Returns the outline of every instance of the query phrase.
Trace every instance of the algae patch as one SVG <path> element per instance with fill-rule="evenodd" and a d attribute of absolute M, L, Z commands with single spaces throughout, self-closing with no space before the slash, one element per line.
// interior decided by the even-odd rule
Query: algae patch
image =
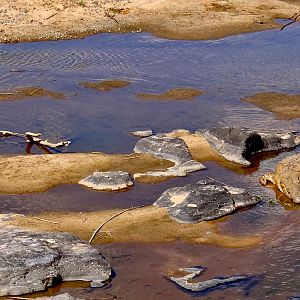
<path fill-rule="evenodd" d="M 165 92 L 160 94 L 146 93 L 137 93 L 136 96 L 138 99 L 149 100 L 192 100 L 198 97 L 203 94 L 203 91 L 195 89 L 189 88 L 177 88 L 175 89 L 171 89 Z"/>
<path fill-rule="evenodd" d="M 27 98 L 28 98 L 49 97 L 58 100 L 66 99 L 64 94 L 60 92 L 56 92 L 45 89 L 41 87 L 29 87 L 31 86 L 27 87 L 16 88 L 12 90 L 9 90 L 5 92 L 4 91 L 0 91 L 0 101 L 10 101 L 21 100 Z"/>
<path fill-rule="evenodd" d="M 103 92 L 106 91 L 111 91 L 115 89 L 119 89 L 124 88 L 130 85 L 130 83 L 129 81 L 121 80 L 105 80 L 107 81 L 93 82 L 89 82 L 87 81 L 81 82 L 78 84 L 86 88 L 88 88 L 94 89 L 94 90 Z"/>
<path fill-rule="evenodd" d="M 273 113 L 280 119 L 285 119 L 289 120 L 291 119 L 300 118 L 300 95 L 292 95 L 280 93 L 270 92 L 260 93 L 242 98 L 242 101 L 253 104 L 262 109 Z"/>

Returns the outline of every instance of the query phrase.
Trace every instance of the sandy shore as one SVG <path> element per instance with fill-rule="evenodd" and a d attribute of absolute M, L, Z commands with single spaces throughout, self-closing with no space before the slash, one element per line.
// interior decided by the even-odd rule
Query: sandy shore
<path fill-rule="evenodd" d="M 194 0 L 187 1 L 177 0 L 116 0 L 37 0 L 33 2 L 28 0 L 2 0 L 0 8 L 0 42 L 12 42 L 80 38 L 94 33 L 111 32 L 146 31 L 150 32 L 157 36 L 173 39 L 217 39 L 230 35 L 280 27 L 272 21 L 276 18 L 287 18 L 300 11 L 299 1 L 268 0 L 263 3 L 259 0 L 204 0 L 200 1 Z"/>

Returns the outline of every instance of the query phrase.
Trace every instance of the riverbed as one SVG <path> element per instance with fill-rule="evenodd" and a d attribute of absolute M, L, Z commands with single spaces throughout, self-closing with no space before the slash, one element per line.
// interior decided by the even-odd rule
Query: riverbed
<path fill-rule="evenodd" d="M 259 130 L 286 131 L 299 131 L 300 119 L 284 120 L 251 104 L 242 102 L 241 98 L 263 92 L 274 92 L 292 94 L 300 94 L 300 26 L 296 24 L 283 31 L 275 30 L 233 36 L 218 40 L 198 41 L 181 41 L 161 39 L 146 33 L 134 34 L 103 34 L 75 40 L 12 44 L 0 44 L 0 91 L 9 91 L 17 87 L 34 86 L 65 94 L 64 100 L 46 97 L 29 97 L 21 100 L 0 102 L 0 129 L 16 132 L 40 132 L 50 140 L 72 140 L 71 145 L 62 152 L 83 152 L 130 153 L 138 139 L 129 133 L 134 130 L 152 129 L 155 133 L 166 132 L 181 128 L 193 131 L 220 125 L 232 125 L 248 127 Z M 198 295 L 202 299 L 287 299 L 300 294 L 300 272 L 299 207 L 284 198 L 285 202 L 276 201 L 275 191 L 259 186 L 258 177 L 273 169 L 280 160 L 300 150 L 296 149 L 291 151 L 254 156 L 252 167 L 234 171 L 227 169 L 213 161 L 203 162 L 208 170 L 196 172 L 186 178 L 176 178 L 156 185 L 138 183 L 127 192 L 109 193 L 91 191 L 76 185 L 61 185 L 43 193 L 14 195 L 0 195 L 0 213 L 15 213 L 30 214 L 55 211 L 70 212 L 85 212 L 152 204 L 166 188 L 184 185 L 210 176 L 228 184 L 245 188 L 250 192 L 263 198 L 260 204 L 246 211 L 239 212 L 222 220 L 220 226 L 224 232 L 236 234 L 263 235 L 263 242 L 256 247 L 244 249 L 233 249 L 179 242 L 154 244 L 142 244 L 132 243 L 97 246 L 110 262 L 115 272 L 111 285 L 105 289 L 92 289 L 80 284 L 65 284 L 49 290 L 47 294 L 55 294 L 66 291 L 84 299 L 133 299 L 143 297 L 147 299 L 189 299 L 190 295 L 179 289 L 163 277 L 182 267 L 200 265 L 208 268 L 203 278 L 242 274 L 251 274 L 257 279 L 248 286 L 231 288 Z M 137 93 L 162 93 L 173 88 L 191 88 L 203 91 L 201 95 L 188 101 L 160 100 L 144 100 L 137 97 Z M 97 82 L 103 80 L 125 80 L 131 83 L 126 87 L 102 92 L 79 85 L 82 81 Z M 0 139 L 0 154 L 25 154 L 25 144 L 13 139 Z"/>

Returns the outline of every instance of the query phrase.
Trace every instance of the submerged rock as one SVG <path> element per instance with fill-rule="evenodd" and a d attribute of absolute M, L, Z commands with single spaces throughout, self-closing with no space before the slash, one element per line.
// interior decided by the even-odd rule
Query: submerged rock
<path fill-rule="evenodd" d="M 253 154 L 261 152 L 293 148 L 300 144 L 300 136 L 293 132 L 278 133 L 266 132 L 260 132 L 245 128 L 225 126 L 226 127 L 216 127 L 212 129 L 198 130 L 195 134 L 201 134 L 209 143 L 216 150 L 229 161 L 235 162 L 246 166 L 251 164 L 249 159 Z"/>
<path fill-rule="evenodd" d="M 80 184 L 93 189 L 103 191 L 115 191 L 124 189 L 133 185 L 133 183 L 131 179 L 129 174 L 127 172 L 119 171 L 100 172 L 96 171 L 91 175 L 79 181 L 79 185 Z"/>
<path fill-rule="evenodd" d="M 179 270 L 182 272 L 188 273 L 188 274 L 182 277 L 170 277 L 170 280 L 174 282 L 181 287 L 187 290 L 194 292 L 200 292 L 213 288 L 243 281 L 249 278 L 250 277 L 245 276 L 237 275 L 239 276 L 224 277 L 226 278 L 221 277 L 199 282 L 192 282 L 191 280 L 195 277 L 201 274 L 205 269 L 201 267 L 193 267 L 189 268 L 183 268 Z"/>
<path fill-rule="evenodd" d="M 98 251 L 85 242 L 67 233 L 58 233 L 34 232 L 20 229 L 13 227 L 5 226 L 0 228 L 0 296 L 15 295 L 19 295 L 38 291 L 42 291 L 62 281 L 90 281 L 94 284 L 99 284 L 110 280 L 111 270 L 109 264 L 101 255 Z"/>
<path fill-rule="evenodd" d="M 35 298 L 38 300 L 84 300 L 81 298 L 77 298 L 76 296 L 76 298 L 67 293 L 63 293 L 65 294 L 56 295 L 56 296 L 47 297 Z"/>
<path fill-rule="evenodd" d="M 136 131 L 133 131 L 132 134 L 137 137 L 148 137 L 153 135 L 153 131 L 151 130 L 140 130 Z"/>
<path fill-rule="evenodd" d="M 262 185 L 266 185 L 270 182 L 274 184 L 281 192 L 291 199 L 296 203 L 300 203 L 300 155 L 299 153 L 292 156 L 286 158 L 281 161 L 277 166 L 274 173 L 268 173 L 261 177 L 260 181 Z"/>
<path fill-rule="evenodd" d="M 169 216 L 179 222 L 186 223 L 195 223 L 203 221 L 216 219 L 229 214 L 240 208 L 246 207 L 258 203 L 259 199 L 250 195 L 243 189 L 233 187 L 221 184 L 212 180 L 202 180 L 193 184 L 189 184 L 183 187 L 177 187 L 166 190 L 154 204 L 155 206 L 167 208 Z"/>
<path fill-rule="evenodd" d="M 153 136 L 149 137 L 139 140 L 135 146 L 134 151 L 137 153 L 147 153 L 159 158 L 169 160 L 175 163 L 174 167 L 170 167 L 167 171 L 157 171 L 153 172 L 141 173 L 134 174 L 134 179 L 146 176 L 151 177 L 168 177 L 185 176 L 189 173 L 195 171 L 205 169 L 205 166 L 198 162 L 193 160 L 187 146 L 183 140 L 179 138 L 174 138 L 168 137 L 163 134 Z"/>

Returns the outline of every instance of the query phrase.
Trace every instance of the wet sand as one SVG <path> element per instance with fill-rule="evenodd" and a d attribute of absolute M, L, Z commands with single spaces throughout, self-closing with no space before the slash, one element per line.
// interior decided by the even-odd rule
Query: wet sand
<path fill-rule="evenodd" d="M 230 247 L 235 248 L 256 246 L 261 241 L 261 237 L 255 235 L 233 236 L 229 234 L 222 234 L 218 228 L 218 221 L 203 222 L 195 224 L 189 224 L 179 223 L 169 218 L 167 211 L 163 208 L 159 208 L 152 206 L 148 206 L 123 213 L 106 224 L 94 239 L 93 244 L 119 243 L 126 242 L 142 242 L 151 243 L 158 242 L 185 241 L 204 244 L 212 244 L 224 247 Z M 88 241 L 96 228 L 111 217 L 121 212 L 123 210 L 109 210 L 107 211 L 74 213 L 70 212 L 68 213 L 50 212 L 32 216 L 20 217 L 16 217 L 16 221 L 8 222 L 2 222 L 2 224 L 12 225 L 37 231 L 68 232 Z M 57 224 L 49 223 L 51 222 L 57 222 Z M 44 220 L 35 219 L 35 217 L 39 218 Z"/>
<path fill-rule="evenodd" d="M 235 34 L 257 31 L 280 27 L 272 21 L 276 18 L 287 18 L 299 12 L 299 3 L 290 1 L 269 0 L 265 5 L 258 0 L 251 1 L 245 0 L 233 1 L 209 0 L 201 1 L 193 0 L 188 2 L 164 0 L 159 0 L 146 1 L 142 0 L 100 1 L 85 0 L 77 1 L 73 0 L 53 1 L 49 2 L 42 0 L 35 1 L 33 6 L 29 0 L 19 0 L 12 2 L 8 0 L 3 0 L 1 4 L 0 42 L 12 42 L 46 40 L 80 38 L 95 33 L 112 32 L 147 31 L 157 36 L 173 39 L 216 39 Z"/>
<path fill-rule="evenodd" d="M 292 120 L 290 119 L 300 118 L 300 95 L 293 95 L 271 92 L 265 93 L 260 93 L 242 98 L 242 101 L 253 104 L 264 110 L 266 110 L 275 114 L 277 118 L 281 119 Z"/>
<path fill-rule="evenodd" d="M 129 172 L 130 174 L 158 170 L 163 170 L 174 165 L 169 161 L 155 158 L 150 155 L 139 154 L 119 155 L 112 155 L 101 153 L 81 153 L 75 154 L 57 154 L 29 155 L 6 157 L 0 157 L 0 193 L 17 194 L 38 192 L 42 192 L 52 187 L 63 184 L 69 184 L 76 183 L 85 177 L 92 174 L 95 170 L 102 171 L 114 170 L 116 171 L 120 170 Z"/>

